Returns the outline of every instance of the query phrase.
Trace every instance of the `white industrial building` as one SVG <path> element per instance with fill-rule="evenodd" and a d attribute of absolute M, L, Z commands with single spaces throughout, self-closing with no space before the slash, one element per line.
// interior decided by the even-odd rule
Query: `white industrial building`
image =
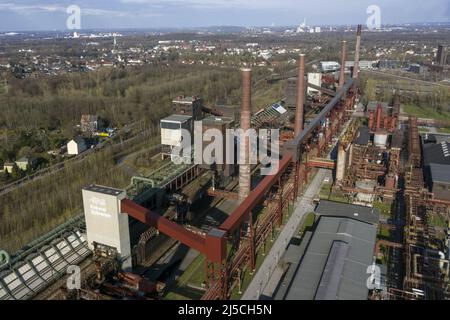
<path fill-rule="evenodd" d="M 320 69 L 322 73 L 332 72 L 340 70 L 341 65 L 337 62 L 331 61 L 323 61 L 321 62 L 320 63 Z"/>
<path fill-rule="evenodd" d="M 316 86 L 321 87 L 322 83 L 322 73 L 308 73 L 308 83 Z M 319 92 L 318 90 L 310 87 L 308 87 L 307 92 L 309 94 L 314 94 Z"/>
<path fill-rule="evenodd" d="M 161 136 L 162 154 L 170 155 L 173 148 L 181 146 L 182 138 L 182 129 L 188 130 L 192 137 L 193 129 L 193 122 L 191 116 L 181 115 L 172 115 L 168 117 L 163 119 L 162 119 L 160 123 L 161 131 Z M 191 140 L 193 143 L 193 136 Z"/>
<path fill-rule="evenodd" d="M 78 155 L 87 150 L 87 146 L 86 142 L 83 138 L 79 137 L 68 142 L 67 147 L 68 155 Z"/>
<path fill-rule="evenodd" d="M 128 215 L 121 212 L 121 201 L 127 197 L 124 191 L 96 185 L 92 185 L 82 189 L 87 235 L 87 242 L 88 246 L 91 250 L 109 254 L 115 252 L 122 262 L 122 268 L 127 271 L 132 268 L 131 249 L 129 227 Z"/>

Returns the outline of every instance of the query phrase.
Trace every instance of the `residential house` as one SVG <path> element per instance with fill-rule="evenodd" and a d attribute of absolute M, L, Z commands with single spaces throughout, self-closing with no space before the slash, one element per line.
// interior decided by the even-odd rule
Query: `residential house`
<path fill-rule="evenodd" d="M 67 146 L 67 150 L 69 155 L 78 155 L 87 150 L 87 144 L 84 138 L 80 137 L 78 137 L 68 142 Z"/>

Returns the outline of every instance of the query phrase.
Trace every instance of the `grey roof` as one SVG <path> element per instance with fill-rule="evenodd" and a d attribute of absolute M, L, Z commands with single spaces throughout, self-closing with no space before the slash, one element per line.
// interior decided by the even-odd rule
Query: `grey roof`
<path fill-rule="evenodd" d="M 181 115 L 176 115 L 174 114 L 170 116 L 160 120 L 163 122 L 177 122 L 182 123 L 187 121 L 193 118 L 191 117 L 193 116 Z"/>
<path fill-rule="evenodd" d="M 450 184 L 450 165 L 446 165 L 431 163 L 433 164 L 430 164 L 431 177 L 433 182 L 437 182 L 446 183 Z"/>
<path fill-rule="evenodd" d="M 80 136 L 78 136 L 76 137 L 72 140 L 78 144 L 84 144 L 82 143 L 86 144 L 86 139 Z"/>
<path fill-rule="evenodd" d="M 173 102 L 180 103 L 191 103 L 195 101 L 197 101 L 201 99 L 201 97 L 191 96 L 181 96 L 174 99 Z"/>
<path fill-rule="evenodd" d="M 368 290 L 366 283 L 367 277 L 367 267 L 373 264 L 373 252 L 375 245 L 377 230 L 377 226 L 375 225 L 355 220 L 351 218 L 322 216 L 303 256 L 284 298 L 288 300 L 367 300 Z"/>
<path fill-rule="evenodd" d="M 89 191 L 100 193 L 107 195 L 117 196 L 125 192 L 122 190 L 108 187 L 92 184 L 82 189 Z"/>
<path fill-rule="evenodd" d="M 403 132 L 400 130 L 396 130 L 392 136 L 391 148 L 402 149 L 403 146 L 404 136 Z"/>
<path fill-rule="evenodd" d="M 425 144 L 423 148 L 424 157 L 424 161 L 425 165 L 430 165 L 431 163 L 440 164 L 450 165 L 450 143 L 444 141 L 437 144 Z"/>
<path fill-rule="evenodd" d="M 225 117 L 221 116 L 222 117 L 214 116 L 211 116 L 207 117 L 202 120 L 203 124 L 228 124 L 233 122 L 233 119 L 229 117 Z"/>
<path fill-rule="evenodd" d="M 380 212 L 379 209 L 362 206 L 350 204 L 333 202 L 334 201 L 321 200 L 318 205 L 315 211 L 316 215 L 328 216 L 345 217 L 354 219 L 363 222 L 375 225 L 379 223 Z"/>
<path fill-rule="evenodd" d="M 370 139 L 370 131 L 368 127 L 363 126 L 359 128 L 357 135 L 354 140 L 354 143 L 358 145 L 367 145 Z"/>

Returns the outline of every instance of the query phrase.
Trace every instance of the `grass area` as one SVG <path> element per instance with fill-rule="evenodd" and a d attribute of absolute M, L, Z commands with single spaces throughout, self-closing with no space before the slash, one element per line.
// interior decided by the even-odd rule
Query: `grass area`
<path fill-rule="evenodd" d="M 303 219 L 301 226 L 299 230 L 299 234 L 303 234 L 307 229 L 311 229 L 314 225 L 315 221 L 315 214 L 311 212 L 312 213 L 308 213 Z"/>
<path fill-rule="evenodd" d="M 320 194 L 319 192 L 319 197 L 322 199 L 327 199 L 329 198 L 332 191 L 332 184 L 330 183 L 323 183 L 321 187 Z"/>
<path fill-rule="evenodd" d="M 196 299 L 200 299 L 203 293 L 199 290 L 195 290 L 189 287 L 189 285 L 196 287 L 200 287 L 205 279 L 205 257 L 200 253 L 196 258 L 182 274 L 178 279 L 171 290 L 166 294 L 165 298 L 169 300 L 177 300 Z"/>
<path fill-rule="evenodd" d="M 429 223 L 430 225 L 435 227 L 446 228 L 447 226 L 447 222 L 445 218 L 438 214 L 431 214 L 429 218 Z"/>
<path fill-rule="evenodd" d="M 430 129 L 425 127 L 420 127 L 419 130 L 420 133 L 426 133 L 430 132 Z"/>
<path fill-rule="evenodd" d="M 389 229 L 383 226 L 380 226 L 378 234 L 379 237 L 385 239 L 389 239 L 391 235 Z"/>
<path fill-rule="evenodd" d="M 440 120 L 446 120 L 450 121 L 450 112 L 438 112 L 437 110 L 433 110 L 432 108 L 424 106 L 410 105 L 405 105 L 403 108 L 404 112 L 410 115 L 415 116 L 419 118 L 433 119 Z"/>
<path fill-rule="evenodd" d="M 450 134 L 450 128 L 439 128 L 436 130 L 440 133 L 445 133 Z"/>
<path fill-rule="evenodd" d="M 373 207 L 380 210 L 381 214 L 388 216 L 392 215 L 392 203 L 390 202 L 374 201 L 373 203 Z"/>
<path fill-rule="evenodd" d="M 264 88 L 258 89 L 256 91 L 253 98 L 252 103 L 256 111 L 260 109 L 265 108 L 273 103 L 278 100 L 284 95 L 284 89 L 283 91 L 282 81 L 272 85 L 265 85 Z"/>
<path fill-rule="evenodd" d="M 347 196 L 339 190 L 333 191 L 332 187 L 332 183 L 323 183 L 320 190 L 319 195 L 320 199 L 343 203 L 349 203 L 349 200 Z"/>

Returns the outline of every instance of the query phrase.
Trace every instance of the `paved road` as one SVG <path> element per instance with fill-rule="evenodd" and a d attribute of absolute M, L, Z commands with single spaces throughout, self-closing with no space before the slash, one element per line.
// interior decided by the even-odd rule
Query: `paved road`
<path fill-rule="evenodd" d="M 242 297 L 243 300 L 257 300 L 262 293 L 272 295 L 282 275 L 283 271 L 278 266 L 279 259 L 282 257 L 291 239 L 296 233 L 304 216 L 308 213 L 314 211 L 313 199 L 319 192 L 328 170 L 320 169 L 306 191 L 300 198 L 296 205 L 296 209 L 281 232 L 266 258 L 256 274 L 246 291 Z"/>
<path fill-rule="evenodd" d="M 330 171 L 325 169 L 320 169 L 315 176 L 305 192 L 300 197 L 295 205 L 296 209 L 282 230 L 276 241 L 261 266 L 258 270 L 241 299 L 244 300 L 258 300 L 261 294 L 272 296 L 283 274 L 283 270 L 277 265 L 280 259 L 286 250 L 291 239 L 296 233 L 304 216 L 308 213 L 314 211 L 313 200 L 320 191 L 321 186 L 326 177 L 332 181 L 332 175 Z M 336 141 L 340 139 L 347 130 L 351 121 L 348 121 L 343 127 L 339 136 Z M 330 155 L 335 147 L 335 146 L 330 150 Z"/>

